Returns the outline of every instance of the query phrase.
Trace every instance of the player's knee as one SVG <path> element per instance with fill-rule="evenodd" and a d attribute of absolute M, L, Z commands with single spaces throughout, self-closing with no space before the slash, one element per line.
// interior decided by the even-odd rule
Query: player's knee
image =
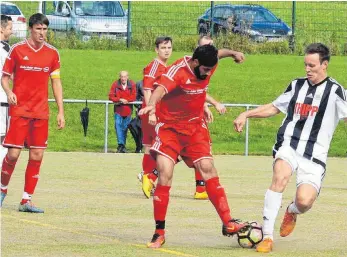
<path fill-rule="evenodd" d="M 202 159 L 194 164 L 195 168 L 196 168 L 200 171 L 202 176 L 204 180 L 206 180 L 213 177 L 217 176 L 217 173 L 215 169 L 213 164 L 213 160 L 211 159 Z"/>
<path fill-rule="evenodd" d="M 8 151 L 7 156 L 10 161 L 17 161 L 20 155 L 21 149 L 10 148 Z"/>
<path fill-rule="evenodd" d="M 311 209 L 312 206 L 314 201 L 314 198 L 309 197 L 305 196 L 297 196 L 295 202 L 296 205 L 299 211 L 302 213 L 306 212 Z"/>
<path fill-rule="evenodd" d="M 291 176 L 287 176 L 279 174 L 274 174 L 273 181 L 272 179 L 271 189 L 276 192 L 283 192 L 287 185 L 289 181 L 290 177 Z"/>
<path fill-rule="evenodd" d="M 32 160 L 41 161 L 43 158 L 44 150 L 42 149 L 30 149 L 29 155 L 29 159 Z"/>

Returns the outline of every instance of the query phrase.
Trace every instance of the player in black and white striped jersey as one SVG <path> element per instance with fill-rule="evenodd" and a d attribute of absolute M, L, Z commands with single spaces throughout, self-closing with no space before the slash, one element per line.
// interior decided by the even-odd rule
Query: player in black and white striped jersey
<path fill-rule="evenodd" d="M 293 172 L 297 171 L 296 182 L 297 189 L 295 200 L 288 206 L 279 232 L 282 237 L 288 236 L 295 227 L 297 215 L 304 213 L 311 208 L 319 193 L 325 173 L 327 156 L 333 134 L 341 118 L 347 121 L 347 102 L 345 89 L 333 79 L 327 76 L 327 69 L 330 58 L 330 51 L 325 45 L 318 43 L 309 45 L 306 49 L 304 62 L 307 77 L 293 80 L 282 95 L 277 98 L 274 102 L 240 114 L 234 122 L 235 130 L 241 132 L 247 118 L 263 118 L 272 116 L 282 112 L 286 115 L 278 131 L 276 143 L 273 148 L 274 162 L 272 183 L 265 195 L 264 210 L 263 215 L 264 223 L 263 227 L 264 239 L 257 247 L 258 252 L 271 252 L 273 244 L 273 233 L 275 221 L 282 201 L 282 194 Z"/>
<path fill-rule="evenodd" d="M 8 55 L 10 48 L 9 41 L 8 43 L 9 38 L 12 33 L 12 21 L 11 16 L 1 15 L 0 38 L 0 79 L 2 74 L 2 68 Z M 7 153 L 7 148 L 5 148 L 1 145 L 7 130 L 8 112 L 7 96 L 5 92 L 1 86 L 0 87 L 0 135 L 1 139 L 0 146 L 0 160 L 4 158 Z M 0 162 L 0 169 L 2 165 L 2 162 Z"/>

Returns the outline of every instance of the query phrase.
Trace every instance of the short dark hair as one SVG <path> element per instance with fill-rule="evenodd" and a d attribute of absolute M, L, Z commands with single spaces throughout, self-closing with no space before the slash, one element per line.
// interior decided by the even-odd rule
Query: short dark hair
<path fill-rule="evenodd" d="M 1 26 L 2 28 L 6 28 L 8 24 L 9 21 L 12 21 L 12 18 L 9 16 L 1 14 Z"/>
<path fill-rule="evenodd" d="M 167 36 L 159 36 L 161 37 L 157 37 L 155 43 L 156 47 L 158 48 L 161 43 L 165 43 L 170 42 L 172 43 L 172 38 Z"/>
<path fill-rule="evenodd" d="M 49 21 L 47 17 L 44 14 L 38 13 L 34 14 L 29 18 L 29 27 L 31 28 L 34 26 L 32 25 L 38 24 L 43 25 L 47 25 L 48 28 L 49 25 Z"/>
<path fill-rule="evenodd" d="M 204 66 L 211 67 L 215 66 L 218 62 L 218 50 L 215 46 L 211 45 L 201 45 L 203 46 L 198 46 L 195 50 L 192 57 L 193 60 L 197 59 L 199 62 L 199 64 Z"/>
<path fill-rule="evenodd" d="M 329 62 L 330 60 L 330 52 L 329 48 L 325 45 L 321 43 L 313 43 L 309 45 L 308 45 L 305 50 L 305 54 L 315 54 L 315 53 L 319 54 L 320 62 L 327 61 Z"/>

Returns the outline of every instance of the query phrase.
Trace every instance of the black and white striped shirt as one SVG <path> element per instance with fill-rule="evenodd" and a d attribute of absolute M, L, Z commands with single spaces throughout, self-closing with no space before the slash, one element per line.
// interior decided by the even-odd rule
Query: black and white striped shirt
<path fill-rule="evenodd" d="M 10 45 L 5 41 L 0 41 L 0 79 L 2 75 L 2 69 L 6 59 L 8 55 L 8 53 L 10 49 Z M 0 86 L 0 102 L 7 102 L 7 96 L 1 85 Z"/>
<path fill-rule="evenodd" d="M 312 86 L 307 78 L 300 78 L 292 81 L 284 93 L 277 98 L 272 104 L 286 115 L 278 132 L 277 137 L 277 141 L 273 148 L 275 154 L 281 146 L 290 146 L 299 154 L 306 158 L 315 162 L 325 167 L 328 152 L 333 134 L 340 120 L 347 117 L 347 102 L 345 89 L 334 79 L 328 77 L 321 82 Z"/>

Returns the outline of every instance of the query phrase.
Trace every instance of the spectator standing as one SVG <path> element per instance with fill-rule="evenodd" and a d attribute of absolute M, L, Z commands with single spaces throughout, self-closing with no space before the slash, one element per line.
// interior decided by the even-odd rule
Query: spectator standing
<path fill-rule="evenodd" d="M 119 74 L 119 79 L 112 84 L 109 94 L 109 99 L 115 103 L 114 108 L 115 128 L 117 136 L 118 144 L 117 153 L 126 153 L 126 142 L 127 132 L 128 126 L 131 120 L 131 117 L 133 106 L 128 104 L 130 102 L 135 101 L 136 97 L 136 86 L 135 81 L 129 80 L 129 76 L 127 71 L 121 71 Z"/>

